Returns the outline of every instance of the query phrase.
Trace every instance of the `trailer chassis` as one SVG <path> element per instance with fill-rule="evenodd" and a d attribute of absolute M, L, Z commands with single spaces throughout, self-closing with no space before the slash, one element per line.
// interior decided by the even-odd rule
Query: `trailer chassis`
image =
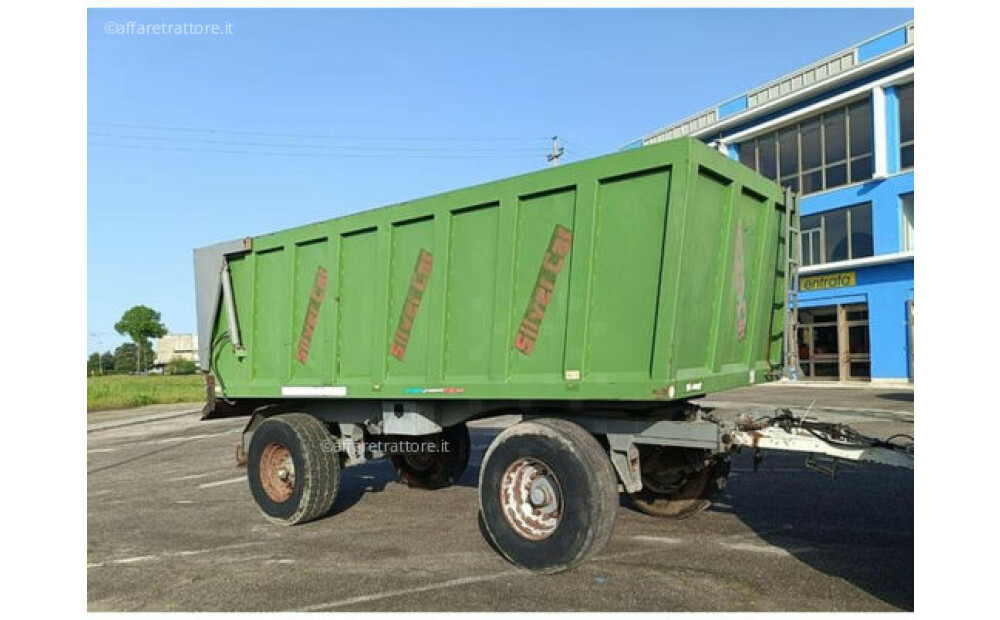
<path fill-rule="evenodd" d="M 242 433 L 237 450 L 237 465 L 248 465 L 254 497 L 270 521 L 290 525 L 323 515 L 332 505 L 342 468 L 391 457 L 401 481 L 416 487 L 437 488 L 454 483 L 468 463 L 471 442 L 465 423 L 474 419 L 516 413 L 523 419 L 495 438 L 483 460 L 479 481 L 481 514 L 496 548 L 514 564 L 539 572 L 556 572 L 577 565 L 606 542 L 614 523 L 618 492 L 627 492 L 639 509 L 656 516 L 685 517 L 707 508 L 714 493 L 725 486 L 731 455 L 745 448 L 753 450 L 755 470 L 766 451 L 796 452 L 808 456 L 804 466 L 835 477 L 839 463 L 871 463 L 913 469 L 913 443 L 866 437 L 847 426 L 794 416 L 790 410 L 719 412 L 684 401 L 656 403 L 517 401 L 358 401 L 308 400 L 271 403 L 255 409 Z M 430 455 L 397 447 L 420 437 L 454 449 Z M 294 495 L 296 484 L 321 488 L 302 497 Z M 592 533 L 575 539 L 558 534 L 561 528 Z M 289 513 L 281 507 L 290 498 L 306 507 Z"/>

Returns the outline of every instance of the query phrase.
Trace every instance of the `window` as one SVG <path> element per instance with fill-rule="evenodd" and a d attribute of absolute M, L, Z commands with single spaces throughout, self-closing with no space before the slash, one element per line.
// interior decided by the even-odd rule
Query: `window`
<path fill-rule="evenodd" d="M 874 254 L 872 231 L 871 204 L 864 204 L 808 216 L 801 219 L 802 241 L 802 265 L 810 265 L 861 258 Z"/>
<path fill-rule="evenodd" d="M 872 178 L 872 135 L 871 104 L 867 98 L 823 113 L 739 144 L 739 158 L 742 163 L 784 186 L 806 194 L 866 180 Z"/>
<path fill-rule="evenodd" d="M 899 116 L 900 124 L 899 128 L 900 140 L 900 168 L 905 169 L 914 167 L 914 83 L 909 84 L 898 88 L 899 106 Z"/>
<path fill-rule="evenodd" d="M 902 216 L 902 247 L 903 251 L 914 251 L 914 193 L 909 193 L 900 196 Z"/>

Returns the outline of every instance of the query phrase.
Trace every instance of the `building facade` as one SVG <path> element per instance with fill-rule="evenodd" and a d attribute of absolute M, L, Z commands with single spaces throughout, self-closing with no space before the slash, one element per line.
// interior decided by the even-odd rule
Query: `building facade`
<path fill-rule="evenodd" d="M 199 363 L 196 334 L 167 333 L 164 337 L 154 340 L 154 349 L 156 356 L 154 366 L 164 368 L 172 359 L 176 358 Z"/>
<path fill-rule="evenodd" d="M 913 381 L 914 237 L 914 24 L 909 22 L 632 142 L 627 148 L 639 147 L 682 136 L 696 137 L 801 195 L 802 260 L 799 297 L 799 356 L 804 379 L 885 382 Z"/>

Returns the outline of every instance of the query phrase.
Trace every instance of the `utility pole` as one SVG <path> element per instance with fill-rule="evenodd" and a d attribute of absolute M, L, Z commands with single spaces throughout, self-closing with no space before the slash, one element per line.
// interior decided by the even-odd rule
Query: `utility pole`
<path fill-rule="evenodd" d="M 564 149 L 558 146 L 558 136 L 552 136 L 552 152 L 547 156 L 547 160 L 550 164 L 550 165 L 554 166 L 559 164 L 559 159 L 564 153 Z"/>
<path fill-rule="evenodd" d="M 103 375 L 103 361 L 101 349 L 103 348 L 103 344 L 102 339 L 97 332 L 91 332 L 90 336 L 96 339 L 98 344 L 98 365 L 99 375 Z"/>

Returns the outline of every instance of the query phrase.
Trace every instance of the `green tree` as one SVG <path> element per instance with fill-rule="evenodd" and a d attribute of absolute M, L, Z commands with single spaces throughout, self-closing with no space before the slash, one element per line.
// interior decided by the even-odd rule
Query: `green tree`
<path fill-rule="evenodd" d="M 109 351 L 105 351 L 101 356 L 101 368 L 102 374 L 109 374 L 114 372 L 115 362 L 114 355 Z"/>
<path fill-rule="evenodd" d="M 113 356 L 114 362 L 114 372 L 121 373 L 137 372 L 142 372 L 151 369 L 155 360 L 155 355 L 149 342 L 144 340 L 142 350 L 142 360 L 141 365 L 138 360 L 136 344 L 130 343 L 124 343 L 115 349 Z"/>
<path fill-rule="evenodd" d="M 136 346 L 140 347 L 135 366 L 137 372 L 142 372 L 146 368 L 150 367 L 155 357 L 148 358 L 148 362 L 143 359 L 146 354 L 145 347 L 140 346 L 144 343 L 148 345 L 148 339 L 163 337 L 167 332 L 167 328 L 161 321 L 160 313 L 144 305 L 137 305 L 126 311 L 114 327 L 119 334 L 128 335 Z"/>
<path fill-rule="evenodd" d="M 101 354 L 96 352 L 88 356 L 87 367 L 87 372 L 88 376 L 93 375 L 102 374 L 101 359 Z"/>

